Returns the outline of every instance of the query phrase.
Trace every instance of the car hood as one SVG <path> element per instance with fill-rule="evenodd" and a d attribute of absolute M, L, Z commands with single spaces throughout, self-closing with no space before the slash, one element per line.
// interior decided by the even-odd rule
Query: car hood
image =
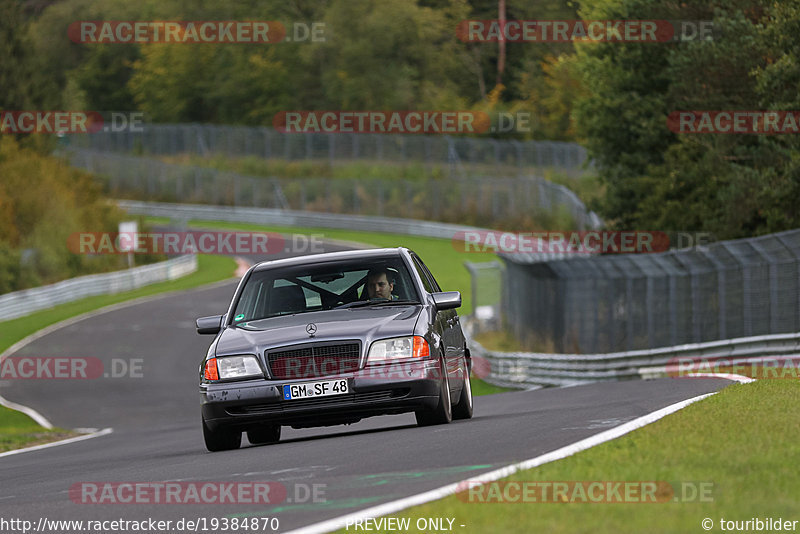
<path fill-rule="evenodd" d="M 364 351 L 374 340 L 386 338 L 413 335 L 418 317 L 422 309 L 422 305 L 395 306 L 384 307 L 331 310 L 276 317 L 254 321 L 235 327 L 229 326 L 221 334 L 215 350 L 217 356 L 248 353 L 253 353 L 263 355 L 264 351 L 275 347 L 320 341 L 360 339 Z M 312 338 L 307 331 L 307 326 L 312 323 L 317 327 Z"/>

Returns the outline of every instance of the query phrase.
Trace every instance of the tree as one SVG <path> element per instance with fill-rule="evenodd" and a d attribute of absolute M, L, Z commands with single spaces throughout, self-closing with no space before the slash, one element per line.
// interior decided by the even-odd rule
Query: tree
<path fill-rule="evenodd" d="M 584 19 L 667 19 L 714 20 L 714 40 L 706 41 L 644 44 L 611 42 L 578 48 L 577 61 L 582 83 L 592 90 L 579 98 L 577 122 L 606 186 L 606 195 L 598 209 L 617 228 L 655 228 L 663 230 L 703 230 L 715 232 L 719 238 L 739 237 L 789 228 L 800 223 L 797 206 L 796 140 L 781 137 L 771 138 L 760 135 L 676 134 L 667 129 L 668 113 L 682 110 L 797 109 L 797 45 L 777 37 L 796 30 L 796 0 L 782 4 L 719 0 L 710 5 L 694 1 L 678 6 L 647 0 L 606 0 L 581 12 Z"/>

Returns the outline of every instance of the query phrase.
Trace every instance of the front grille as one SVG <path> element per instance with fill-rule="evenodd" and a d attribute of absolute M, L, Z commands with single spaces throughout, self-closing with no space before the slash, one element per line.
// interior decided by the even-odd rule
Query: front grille
<path fill-rule="evenodd" d="M 337 343 L 314 344 L 283 350 L 274 350 L 267 353 L 267 360 L 270 368 L 271 376 L 275 379 L 315 378 L 327 376 L 335 376 L 358 370 L 361 356 L 360 342 Z"/>

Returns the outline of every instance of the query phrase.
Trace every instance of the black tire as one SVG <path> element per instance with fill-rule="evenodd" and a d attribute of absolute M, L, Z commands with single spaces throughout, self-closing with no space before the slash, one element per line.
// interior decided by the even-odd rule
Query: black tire
<path fill-rule="evenodd" d="M 459 401 L 452 409 L 453 415 L 453 419 L 459 420 L 464 419 L 471 419 L 473 414 L 473 398 L 471 388 L 471 384 L 469 372 L 469 368 L 467 368 L 464 383 Z"/>
<path fill-rule="evenodd" d="M 249 442 L 254 445 L 269 444 L 277 443 L 280 439 L 281 433 L 281 425 L 273 424 L 261 425 L 247 430 L 247 437 Z"/>
<path fill-rule="evenodd" d="M 426 426 L 451 423 L 453 414 L 449 388 L 449 381 L 443 357 L 441 363 L 443 379 L 440 388 L 440 393 L 437 406 L 432 410 L 421 410 L 415 412 L 416 419 L 418 426 Z"/>
<path fill-rule="evenodd" d="M 230 429 L 220 428 L 214 431 L 210 430 L 203 419 L 202 425 L 204 441 L 207 449 L 211 452 L 215 452 L 238 449 L 241 444 L 242 432 Z"/>

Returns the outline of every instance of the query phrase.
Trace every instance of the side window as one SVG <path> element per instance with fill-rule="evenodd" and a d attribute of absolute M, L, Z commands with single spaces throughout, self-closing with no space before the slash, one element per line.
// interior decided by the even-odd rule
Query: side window
<path fill-rule="evenodd" d="M 414 267 L 422 281 L 424 287 L 427 292 L 432 293 L 437 291 L 430 278 L 424 266 L 421 262 L 416 256 L 412 256 Z"/>
<path fill-rule="evenodd" d="M 241 322 L 265 316 L 267 288 L 264 280 L 252 280 L 245 288 L 235 311 L 234 318 L 234 322 Z M 236 317 L 241 317 L 237 321 Z"/>
<path fill-rule="evenodd" d="M 433 292 L 441 292 L 442 290 L 432 274 L 427 267 L 417 255 L 414 258 L 419 265 L 422 271 L 425 273 L 429 280 L 429 282 L 434 289 Z"/>

